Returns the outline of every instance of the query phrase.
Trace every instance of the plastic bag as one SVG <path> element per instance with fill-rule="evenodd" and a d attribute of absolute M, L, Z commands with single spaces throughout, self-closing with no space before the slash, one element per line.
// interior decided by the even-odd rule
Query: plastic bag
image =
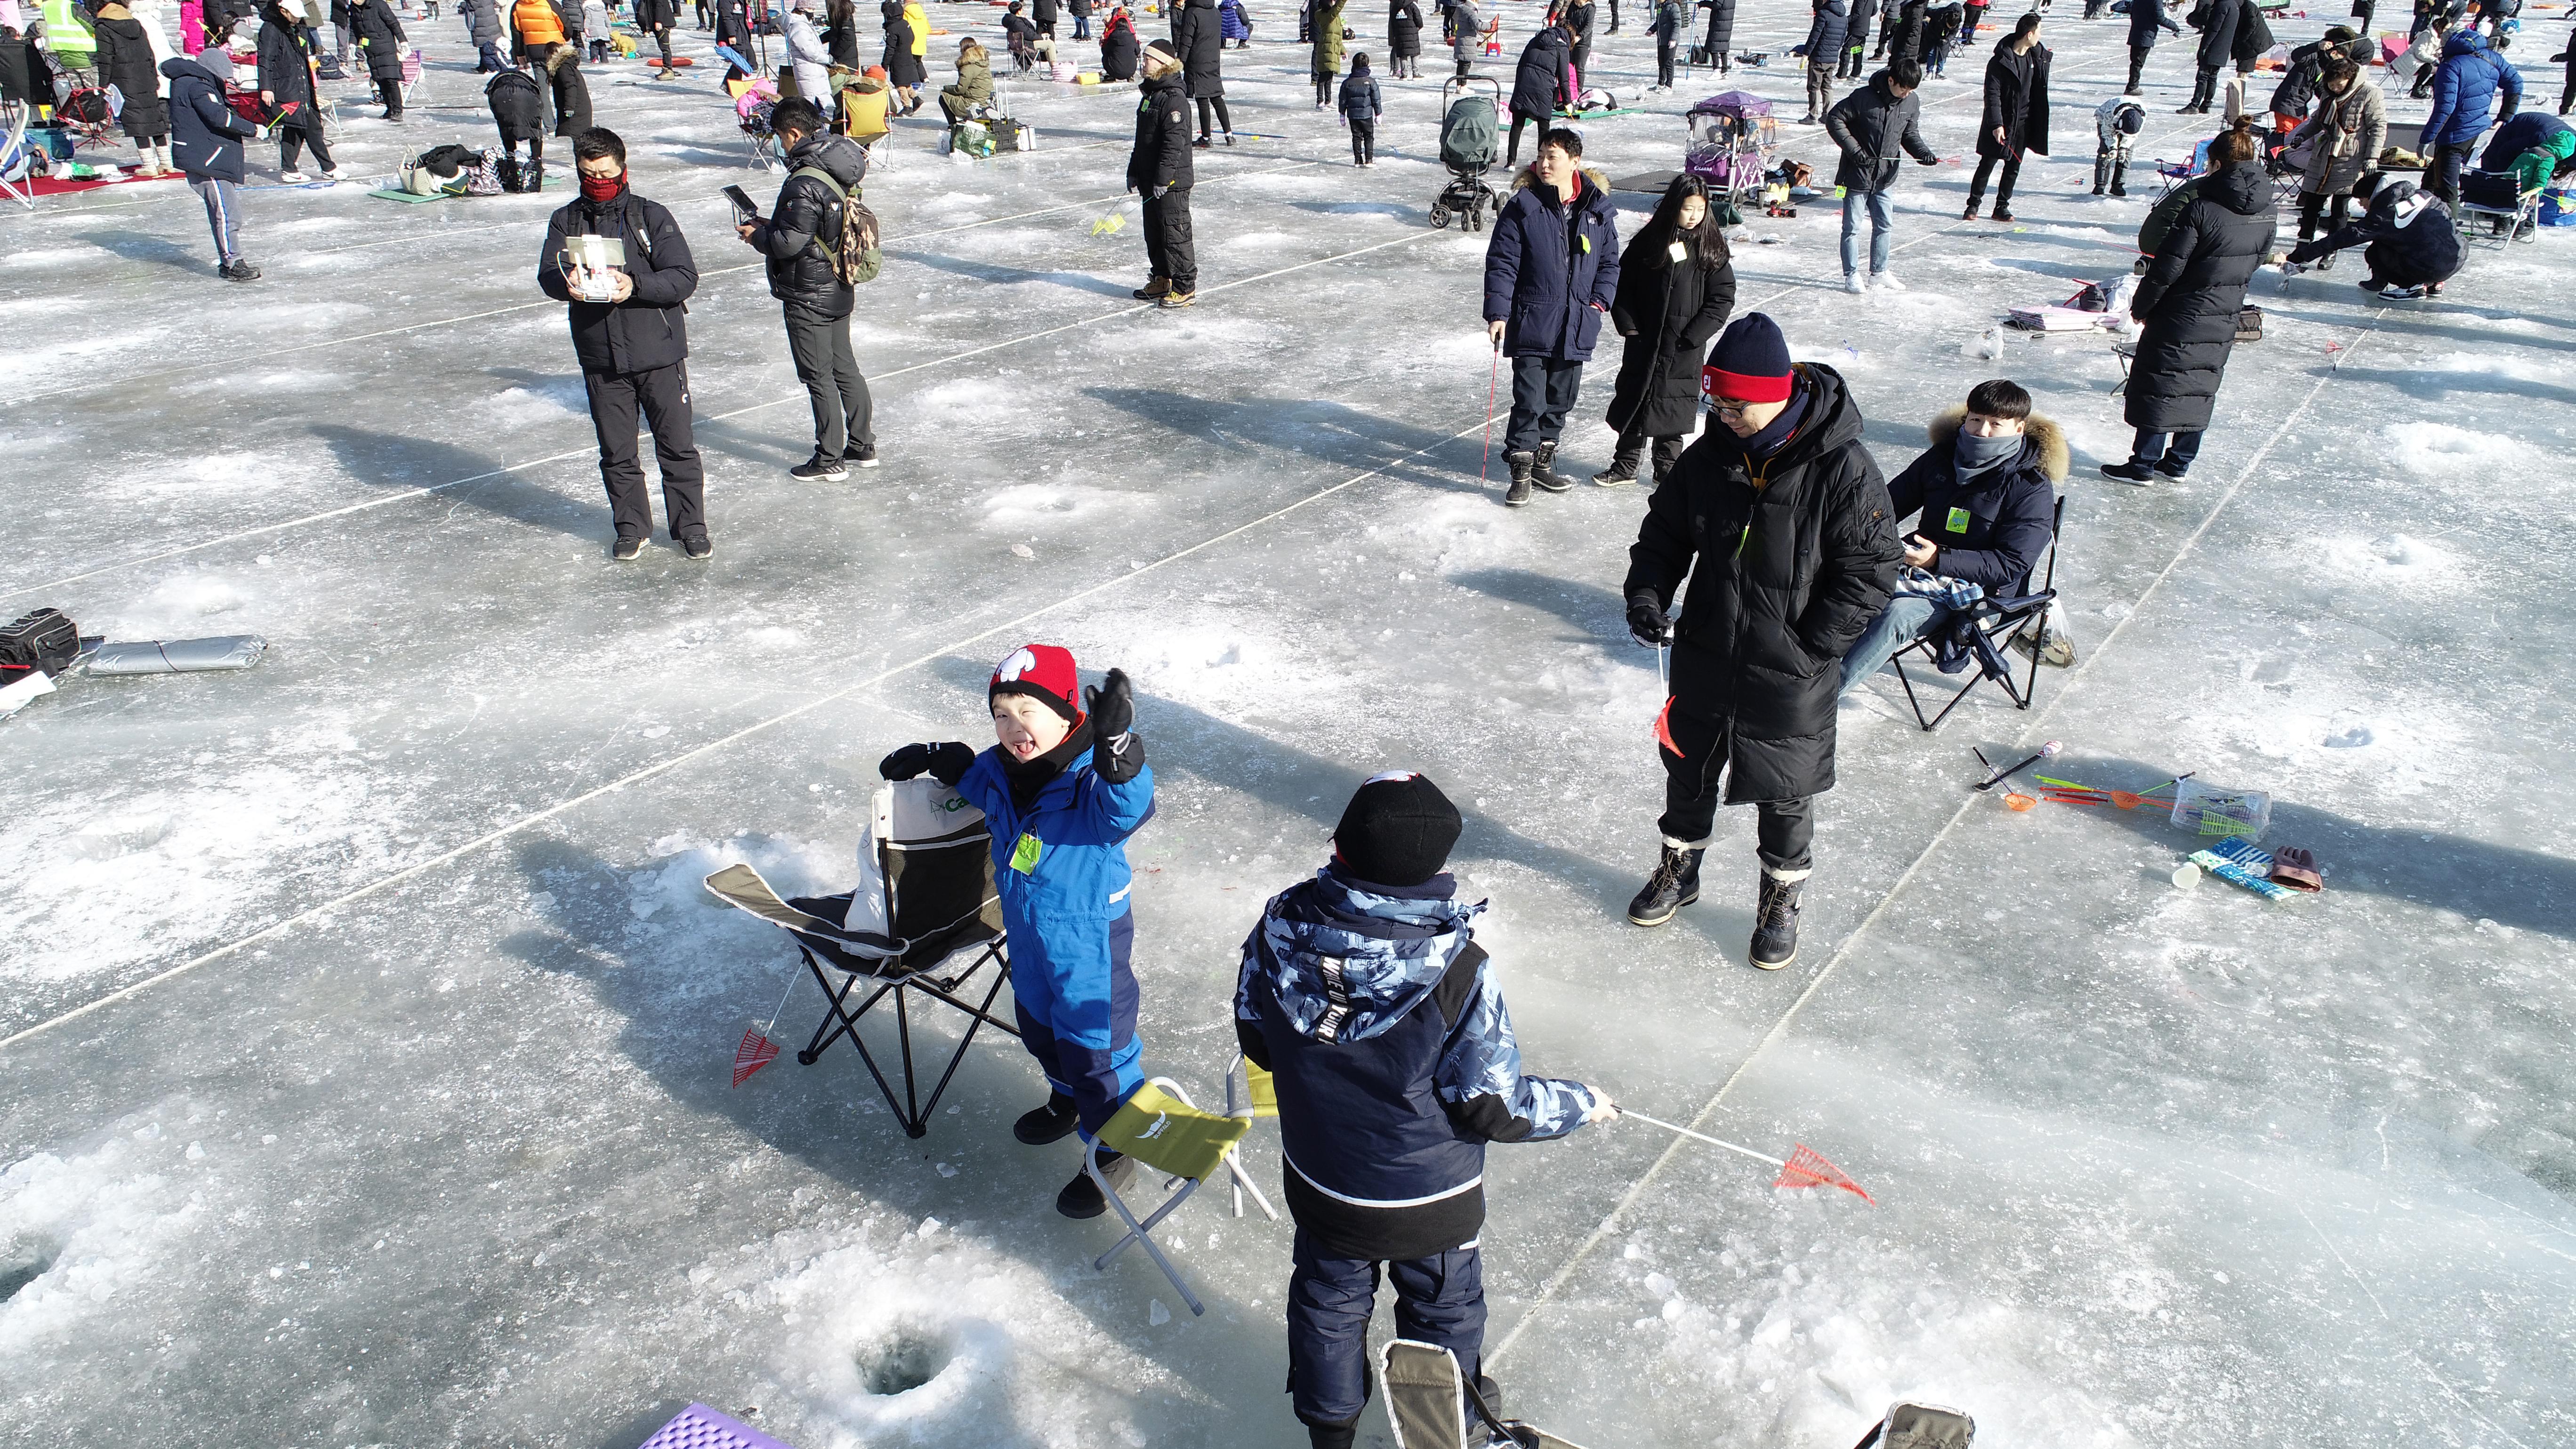
<path fill-rule="evenodd" d="M 2173 825 L 2202 836 L 2217 837 L 2242 836 L 2248 840 L 2258 840 L 2268 827 L 2271 801 L 2264 792 L 2223 790 L 2193 778 L 2179 781 L 2170 819 Z"/>

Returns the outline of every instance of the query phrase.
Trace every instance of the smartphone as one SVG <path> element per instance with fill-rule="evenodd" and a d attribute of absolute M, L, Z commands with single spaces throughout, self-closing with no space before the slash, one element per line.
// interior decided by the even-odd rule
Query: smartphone
<path fill-rule="evenodd" d="M 736 225 L 748 224 L 759 219 L 759 214 L 756 206 L 745 192 L 737 185 L 728 185 L 722 189 L 734 209 Z"/>

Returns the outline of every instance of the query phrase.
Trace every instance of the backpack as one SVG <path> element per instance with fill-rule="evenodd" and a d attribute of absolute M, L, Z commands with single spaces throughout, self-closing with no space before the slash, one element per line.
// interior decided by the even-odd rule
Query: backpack
<path fill-rule="evenodd" d="M 842 222 L 837 240 L 831 249 L 831 264 L 834 275 L 845 284 L 856 285 L 875 280 L 882 270 L 882 255 L 878 245 L 879 225 L 871 210 L 858 201 L 828 173 L 818 168 L 800 167 L 791 176 L 811 176 L 821 181 L 842 203 Z"/>

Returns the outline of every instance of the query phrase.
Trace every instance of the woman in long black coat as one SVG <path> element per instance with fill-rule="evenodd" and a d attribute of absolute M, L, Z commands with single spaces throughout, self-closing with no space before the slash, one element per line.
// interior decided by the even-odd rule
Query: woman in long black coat
<path fill-rule="evenodd" d="M 1396 78 L 1419 77 L 1418 59 L 1424 19 L 1417 0 L 1391 0 L 1387 33 L 1391 75 Z"/>
<path fill-rule="evenodd" d="M 2130 311 L 2142 330 L 2126 391 L 2125 419 L 2137 432 L 2128 461 L 2101 467 L 2106 477 L 2147 484 L 2159 473 L 2178 480 L 2186 474 L 2201 444 L 2236 336 L 2247 285 L 2274 245 L 2276 225 L 2272 183 L 2260 160 L 2261 147 L 2248 116 L 2211 145 L 2211 172 L 2163 242 L 2137 289 Z"/>
<path fill-rule="evenodd" d="M 303 148 L 309 145 L 313 158 L 325 177 L 335 179 L 338 175 L 328 148 L 325 122 L 316 102 L 301 12 L 290 13 L 275 0 L 260 10 L 262 23 L 256 42 L 256 79 L 264 114 L 275 123 L 281 179 L 296 183 L 304 178 L 297 165 Z"/>
<path fill-rule="evenodd" d="M 364 49 L 368 71 L 385 108 L 382 119 L 399 123 L 403 114 L 403 63 L 407 50 L 407 38 L 387 0 L 350 0 L 350 27 L 354 40 Z"/>
<path fill-rule="evenodd" d="M 1701 375 L 1710 343 L 1729 320 L 1737 290 L 1731 259 L 1704 180 L 1686 173 L 1672 182 L 1651 218 L 1624 247 L 1611 321 L 1626 341 L 1606 421 L 1619 434 L 1615 462 L 1592 480 L 1602 487 L 1634 483 L 1651 441 L 1653 481 L 1660 484 L 1698 426 Z"/>
<path fill-rule="evenodd" d="M 1561 22 L 1540 25 L 1519 57 L 1509 104 L 1512 119 L 1507 142 L 1506 168 L 1517 165 L 1517 149 L 1524 128 L 1534 122 L 1542 136 L 1551 125 L 1570 58 L 1571 35 Z"/>
<path fill-rule="evenodd" d="M 2048 154 L 2048 78 L 2052 52 L 2039 42 L 2040 12 L 2033 11 L 2021 16 L 2011 37 L 1997 44 L 1985 72 L 1982 116 L 1977 137 L 1979 164 L 1973 175 L 1964 218 L 1975 219 L 1989 178 L 2001 164 L 1993 220 L 2011 222 L 2010 201 L 2025 151 Z"/>
<path fill-rule="evenodd" d="M 115 86 L 123 100 L 119 120 L 123 132 L 137 143 L 143 160 L 142 174 L 158 176 L 170 169 L 162 158 L 171 130 L 169 108 L 162 92 L 158 66 L 145 25 L 120 3 L 111 2 L 97 7 L 93 29 L 95 61 L 102 83 Z"/>

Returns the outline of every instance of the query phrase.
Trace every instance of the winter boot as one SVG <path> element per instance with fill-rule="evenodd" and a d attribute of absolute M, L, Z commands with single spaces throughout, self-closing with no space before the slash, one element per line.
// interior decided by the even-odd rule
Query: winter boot
<path fill-rule="evenodd" d="M 1077 1124 L 1077 1110 L 1073 1099 L 1064 1093 L 1052 1092 L 1045 1104 L 1024 1114 L 1015 1121 L 1013 1131 L 1015 1138 L 1023 1144 L 1042 1145 L 1054 1142 L 1073 1132 Z"/>
<path fill-rule="evenodd" d="M 1505 501 L 1508 506 L 1516 507 L 1525 506 L 1531 499 L 1535 455 L 1528 452 L 1510 452 L 1506 460 L 1511 474 Z"/>
<path fill-rule="evenodd" d="M 1594 475 L 1592 481 L 1599 486 L 1610 487 L 1634 483 L 1637 479 L 1644 452 L 1643 445 L 1622 440 L 1618 446 L 1613 464 L 1608 468 Z"/>
<path fill-rule="evenodd" d="M 2098 196 L 2105 195 L 2111 159 L 2107 153 L 2097 154 L 2094 170 L 2092 194 Z"/>
<path fill-rule="evenodd" d="M 1099 1216 L 1106 1210 L 1107 1203 L 1100 1187 L 1087 1172 L 1079 1171 L 1059 1193 L 1055 1206 L 1060 1215 L 1076 1219 L 1087 1219 Z M 1136 1172 L 1133 1160 L 1118 1153 L 1102 1150 L 1099 1155 L 1100 1170 L 1113 1189 L 1124 1190 Z"/>
<path fill-rule="evenodd" d="M 1158 301 L 1171 291 L 1171 284 L 1168 278 L 1156 277 L 1149 281 L 1146 287 L 1132 291 L 1131 296 L 1137 300 L 1152 302 Z"/>
<path fill-rule="evenodd" d="M 1352 1449 L 1356 1442 L 1356 1429 L 1359 1421 L 1355 1419 L 1332 1424 L 1308 1425 L 1311 1449 Z"/>
<path fill-rule="evenodd" d="M 262 274 L 260 269 L 246 259 L 237 257 L 219 265 L 219 275 L 224 279 L 237 282 L 246 282 L 258 280 Z"/>
<path fill-rule="evenodd" d="M 2135 484 L 2146 484 L 2153 481 L 2156 471 L 2151 464 L 2134 458 L 2121 463 L 2100 465 L 2099 471 L 2106 477 Z"/>
<path fill-rule="evenodd" d="M 544 183 L 544 167 L 541 160 L 532 160 L 523 167 L 521 175 L 521 190 L 526 193 L 536 193 L 542 191 Z"/>
<path fill-rule="evenodd" d="M 1542 441 L 1534 457 L 1530 481 L 1541 489 L 1552 492 L 1563 492 L 1572 486 L 1573 480 L 1569 477 L 1555 473 L 1552 468 L 1558 445 L 1556 441 Z"/>
<path fill-rule="evenodd" d="M 1666 923 L 1683 907 L 1696 901 L 1699 894 L 1698 870 L 1704 848 L 1679 847 L 1667 842 L 1663 847 L 1659 863 L 1649 880 L 1632 901 L 1628 911 L 1628 919 L 1634 924 L 1651 927 Z"/>
<path fill-rule="evenodd" d="M 1762 868 L 1757 905 L 1757 919 L 1749 950 L 1750 965 L 1763 970 L 1778 970 L 1794 961 L 1797 951 L 1797 919 L 1801 884 L 1810 870 L 1780 871 L 1766 865 Z"/>
<path fill-rule="evenodd" d="M 1168 289 L 1157 304 L 1161 309 L 1171 310 L 1189 307 L 1195 303 L 1195 293 Z"/>

